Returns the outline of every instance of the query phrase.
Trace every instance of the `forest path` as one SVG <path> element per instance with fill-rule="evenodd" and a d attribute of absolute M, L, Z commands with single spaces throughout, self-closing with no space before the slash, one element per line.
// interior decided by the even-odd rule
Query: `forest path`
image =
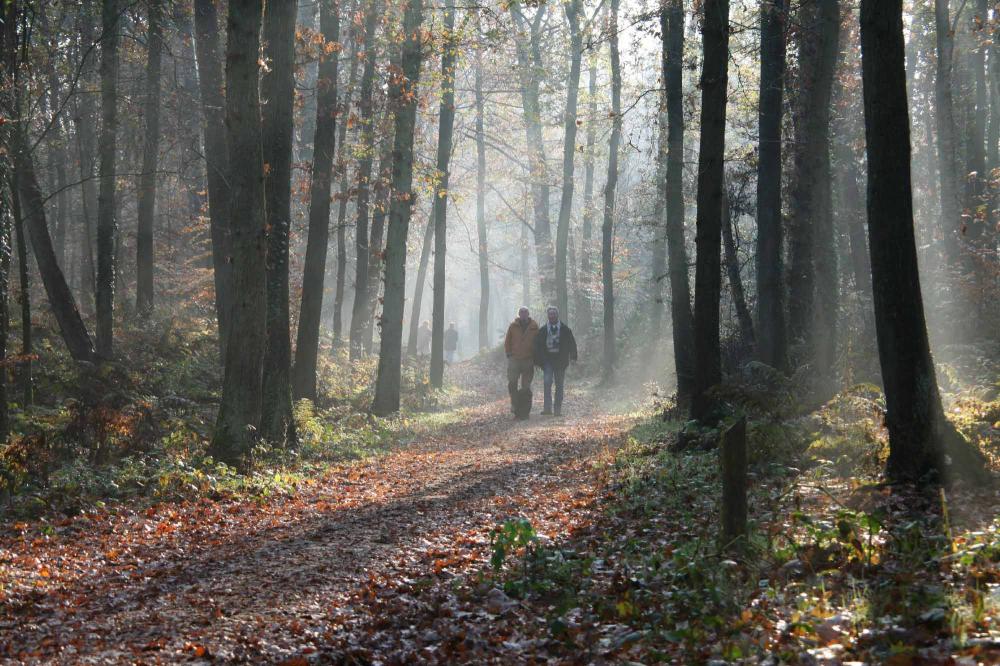
<path fill-rule="evenodd" d="M 594 464 L 620 441 L 632 420 L 608 414 L 597 393 L 580 389 L 567 391 L 567 418 L 533 417 L 527 424 L 512 421 L 501 375 L 486 377 L 461 363 L 452 369 L 471 404 L 459 409 L 454 422 L 419 436 L 385 456 L 335 468 L 291 496 L 262 502 L 205 500 L 163 504 L 141 511 L 123 509 L 80 516 L 56 526 L 24 524 L 0 537 L 0 657 L 9 661 L 81 663 L 168 662 L 193 658 L 219 661 L 304 663 L 379 658 L 366 651 L 354 654 L 358 639 L 379 629 L 407 633 L 406 627 L 390 628 L 391 618 L 379 617 L 377 597 L 419 592 L 489 563 L 489 533 L 497 524 L 517 515 L 529 519 L 541 535 L 560 537 L 585 518 L 600 484 Z"/>

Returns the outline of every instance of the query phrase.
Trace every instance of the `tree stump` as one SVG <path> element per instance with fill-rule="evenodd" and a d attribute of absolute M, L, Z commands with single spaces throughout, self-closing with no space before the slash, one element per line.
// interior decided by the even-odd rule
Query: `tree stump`
<path fill-rule="evenodd" d="M 746 418 L 742 417 L 722 434 L 720 445 L 720 461 L 722 484 L 722 512 L 721 521 L 722 525 L 721 544 L 725 550 L 739 549 L 745 541 L 747 530 L 747 465 Z"/>

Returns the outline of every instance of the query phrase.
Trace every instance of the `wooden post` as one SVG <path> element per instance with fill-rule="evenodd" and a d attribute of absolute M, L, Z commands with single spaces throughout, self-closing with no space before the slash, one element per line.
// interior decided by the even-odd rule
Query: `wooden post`
<path fill-rule="evenodd" d="M 747 532 L 747 463 L 746 418 L 742 417 L 723 433 L 720 444 L 720 457 L 722 484 L 722 532 L 721 545 L 728 550 L 737 549 L 743 545 Z"/>

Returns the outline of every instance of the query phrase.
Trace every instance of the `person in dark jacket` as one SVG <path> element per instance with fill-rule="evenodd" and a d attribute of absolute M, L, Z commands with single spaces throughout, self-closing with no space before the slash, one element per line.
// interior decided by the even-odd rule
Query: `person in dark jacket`
<path fill-rule="evenodd" d="M 577 345 L 572 331 L 565 323 L 560 321 L 558 307 L 549 307 L 547 311 L 547 323 L 540 328 L 534 340 L 536 364 L 542 367 L 544 375 L 544 403 L 542 415 L 553 415 L 560 416 L 563 401 L 565 372 L 569 364 L 577 361 Z M 552 385 L 555 384 L 554 399 L 552 393 Z"/>
<path fill-rule="evenodd" d="M 443 343 L 444 347 L 445 361 L 450 364 L 454 362 L 459 345 L 459 335 L 454 322 L 451 322 L 449 329 L 445 331 Z"/>

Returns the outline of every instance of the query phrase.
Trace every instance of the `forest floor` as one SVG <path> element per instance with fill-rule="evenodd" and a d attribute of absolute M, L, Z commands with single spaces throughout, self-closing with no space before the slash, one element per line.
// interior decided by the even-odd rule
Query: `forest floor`
<path fill-rule="evenodd" d="M 724 552 L 718 546 L 719 479 L 714 434 L 649 401 L 650 396 L 594 386 L 570 375 L 565 417 L 515 422 L 509 413 L 500 363 L 485 357 L 451 368 L 448 404 L 394 430 L 390 447 L 374 447 L 359 460 L 328 464 L 268 492 L 229 493 L 210 485 L 190 494 L 93 504 L 76 514 L 58 510 L 0 526 L 0 660 L 6 663 L 349 663 L 354 664 L 477 663 L 940 664 L 1000 663 L 1000 494 L 995 487 L 957 486 L 926 492 L 879 483 L 886 445 L 880 393 L 868 384 L 851 387 L 822 405 L 808 407 L 794 384 L 760 367 L 724 388 L 720 396 L 748 417 L 750 538 L 744 552 Z M 1000 402 L 966 396 L 951 400 L 952 417 L 966 436 L 983 448 L 996 472 L 1000 451 Z"/>
<path fill-rule="evenodd" d="M 96 510 L 71 518 L 16 523 L 0 535 L 0 655 L 11 661 L 112 662 L 157 662 L 199 658 L 227 661 L 274 662 L 349 658 L 376 624 L 387 621 L 369 601 L 398 590 L 438 585 L 484 564 L 490 557 L 490 531 L 512 516 L 527 519 L 541 532 L 560 536 L 585 519 L 598 487 L 594 464 L 621 440 L 632 420 L 606 413 L 588 390 L 571 390 L 567 398 L 567 418 L 532 416 L 530 423 L 513 422 L 506 398 L 477 374 L 466 386 L 466 402 L 441 427 L 431 428 L 385 455 L 335 467 L 289 496 L 253 501 L 204 499 L 129 509 Z M 376 658 L 366 650 L 361 662 Z"/>

